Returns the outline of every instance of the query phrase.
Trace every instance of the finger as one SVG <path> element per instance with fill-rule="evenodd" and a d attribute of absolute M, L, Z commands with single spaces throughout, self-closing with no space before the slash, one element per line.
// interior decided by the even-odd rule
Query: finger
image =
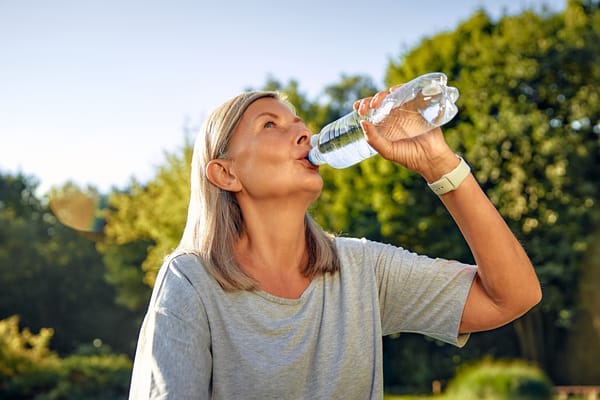
<path fill-rule="evenodd" d="M 372 97 L 369 97 L 358 100 L 353 105 L 354 110 L 361 115 L 363 115 L 367 114 L 370 108 L 370 105 Z"/>
<path fill-rule="evenodd" d="M 405 84 L 397 84 L 389 88 L 390 93 L 396 90 L 404 85 Z"/>
<path fill-rule="evenodd" d="M 361 104 L 365 101 L 369 101 L 370 103 L 370 98 L 365 98 L 367 99 L 362 99 L 356 100 L 353 104 L 353 110 L 357 112 L 358 112 L 361 106 Z"/>
<path fill-rule="evenodd" d="M 361 121 L 361 126 L 365 135 L 367 141 L 379 154 L 385 158 L 388 158 L 391 151 L 391 142 L 386 138 L 378 133 L 377 127 L 372 124 L 366 120 Z"/>
<path fill-rule="evenodd" d="M 353 103 L 353 107 L 354 111 L 358 112 L 362 115 L 368 112 L 368 108 L 375 108 L 379 106 L 385 97 L 400 87 L 405 84 L 397 84 L 386 90 L 380 91 L 373 96 L 365 98 L 358 100 Z"/>
<path fill-rule="evenodd" d="M 375 94 L 371 99 L 369 106 L 371 108 L 376 108 L 380 105 L 383 100 L 390 92 L 387 90 L 383 91 L 381 91 Z"/>

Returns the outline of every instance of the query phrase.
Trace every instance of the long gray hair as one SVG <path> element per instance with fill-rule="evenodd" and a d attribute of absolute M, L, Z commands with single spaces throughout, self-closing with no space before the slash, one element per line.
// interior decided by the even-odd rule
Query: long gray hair
<path fill-rule="evenodd" d="M 257 282 L 241 269 L 234 256 L 234 244 L 239 237 L 243 228 L 243 216 L 233 193 L 219 188 L 211 183 L 206 176 L 206 167 L 209 161 L 224 156 L 233 133 L 246 109 L 255 101 L 261 98 L 274 98 L 287 103 L 279 92 L 253 91 L 243 93 L 229 100 L 219 107 L 207 118 L 195 142 L 191 168 L 191 192 L 186 225 L 179 246 L 174 253 L 192 253 L 200 257 L 206 269 L 221 285 L 226 290 L 251 290 L 257 288 Z M 306 276 L 311 277 L 325 273 L 332 273 L 338 271 L 340 267 L 333 236 L 323 231 L 307 213 L 305 217 L 305 235 L 308 251 L 309 260 L 302 272 Z"/>

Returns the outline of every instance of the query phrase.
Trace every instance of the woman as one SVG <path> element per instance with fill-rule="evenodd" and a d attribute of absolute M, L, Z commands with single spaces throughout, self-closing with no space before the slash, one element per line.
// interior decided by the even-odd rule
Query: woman
<path fill-rule="evenodd" d="M 135 399 L 362 399 L 383 397 L 382 336 L 396 332 L 417 332 L 462 347 L 470 332 L 492 329 L 516 319 L 541 300 L 541 289 L 527 255 L 464 164 L 449 148 L 439 128 L 411 139 L 389 141 L 369 122 L 362 122 L 366 138 L 381 156 L 420 173 L 440 194 L 440 198 L 460 228 L 473 253 L 477 266 L 416 255 L 400 248 L 360 239 L 332 237 L 321 230 L 306 213 L 310 204 L 319 196 L 323 183 L 317 168 L 307 161 L 311 133 L 287 103 L 273 92 L 248 92 L 240 95 L 222 105 L 208 118 L 196 142 L 192 164 L 191 193 L 187 223 L 180 245 L 161 268 L 138 342 L 130 398 Z M 354 109 L 363 115 L 378 105 L 388 92 L 384 91 L 355 103 Z M 450 181 L 441 177 L 451 171 Z"/>

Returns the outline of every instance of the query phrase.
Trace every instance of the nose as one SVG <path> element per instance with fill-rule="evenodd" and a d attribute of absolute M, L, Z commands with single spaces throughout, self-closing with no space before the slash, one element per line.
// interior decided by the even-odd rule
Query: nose
<path fill-rule="evenodd" d="M 300 145 L 305 143 L 310 142 L 310 137 L 312 136 L 312 132 L 303 124 L 302 125 L 298 130 L 296 139 L 296 143 Z"/>

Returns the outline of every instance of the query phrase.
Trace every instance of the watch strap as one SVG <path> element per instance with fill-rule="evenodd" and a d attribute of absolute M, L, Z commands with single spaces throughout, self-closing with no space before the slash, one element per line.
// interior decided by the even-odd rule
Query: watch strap
<path fill-rule="evenodd" d="M 448 173 L 444 175 L 438 180 L 432 183 L 428 183 L 429 188 L 437 195 L 440 196 L 449 192 L 457 189 L 464 180 L 469 174 L 471 170 L 468 164 L 464 160 L 463 158 L 457 155 L 460 160 L 458 166 Z"/>

